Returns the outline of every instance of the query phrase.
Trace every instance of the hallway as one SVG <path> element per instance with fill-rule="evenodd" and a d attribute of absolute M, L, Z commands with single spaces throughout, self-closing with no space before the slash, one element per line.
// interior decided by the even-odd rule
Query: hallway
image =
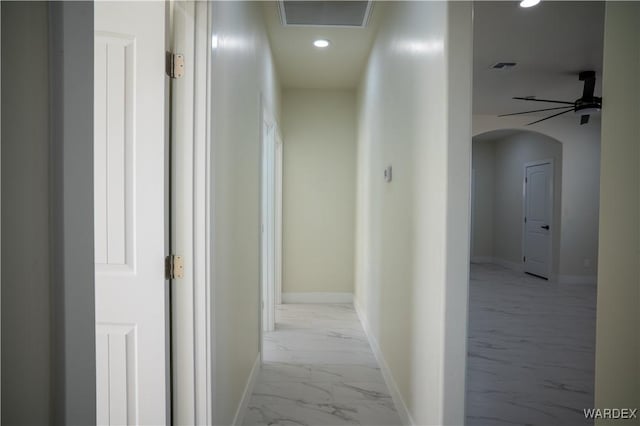
<path fill-rule="evenodd" d="M 263 366 L 256 383 L 244 421 L 244 425 L 384 425 L 389 426 L 402 424 L 354 307 L 344 304 L 288 304 L 278 306 L 276 314 L 276 331 L 265 334 Z"/>

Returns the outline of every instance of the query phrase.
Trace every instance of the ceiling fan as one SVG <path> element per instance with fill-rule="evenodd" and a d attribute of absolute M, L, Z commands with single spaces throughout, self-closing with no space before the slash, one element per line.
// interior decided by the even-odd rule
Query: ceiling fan
<path fill-rule="evenodd" d="M 557 110 L 563 110 L 561 111 L 536 121 L 526 124 L 531 125 L 571 112 L 581 115 L 580 125 L 588 123 L 590 115 L 600 111 L 602 107 L 602 98 L 594 96 L 594 92 L 596 77 L 595 71 L 584 71 L 579 73 L 579 80 L 584 82 L 584 88 L 582 97 L 573 102 L 542 99 L 538 99 L 532 96 L 528 97 L 514 97 L 513 99 L 528 101 L 561 104 L 565 106 L 527 111 L 500 115 L 498 117 L 527 114 L 537 112 Z"/>

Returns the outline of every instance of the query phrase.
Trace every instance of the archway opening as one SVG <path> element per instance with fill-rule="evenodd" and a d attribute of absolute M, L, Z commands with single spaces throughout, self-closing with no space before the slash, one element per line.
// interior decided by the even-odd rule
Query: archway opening
<path fill-rule="evenodd" d="M 594 241 L 578 241 L 572 232 L 567 233 L 563 226 L 581 214 L 574 210 L 577 196 L 585 196 L 588 175 L 599 171 L 574 169 L 567 170 L 567 144 L 541 133 L 519 129 L 499 129 L 475 135 L 472 144 L 471 267 L 469 291 L 469 312 L 467 378 L 467 424 L 482 424 L 489 418 L 513 423 L 576 424 L 576 411 L 593 405 L 595 344 L 597 221 L 579 220 L 594 228 L 584 230 Z M 593 254 L 580 254 L 588 259 L 581 270 L 571 269 L 576 251 L 583 253 L 592 245 Z M 598 192 L 595 187 L 592 202 L 597 212 Z M 566 182 L 582 183 L 582 187 L 567 187 Z M 585 174 L 584 180 L 574 174 Z"/>

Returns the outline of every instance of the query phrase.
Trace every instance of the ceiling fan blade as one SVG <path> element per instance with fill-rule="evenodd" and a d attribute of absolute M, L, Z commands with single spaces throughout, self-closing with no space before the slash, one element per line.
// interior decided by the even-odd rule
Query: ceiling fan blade
<path fill-rule="evenodd" d="M 574 105 L 574 102 L 563 101 L 553 100 L 540 99 L 525 97 L 514 97 L 512 98 L 518 100 L 533 101 L 537 102 L 556 103 L 570 105 Z"/>
<path fill-rule="evenodd" d="M 580 124 L 583 125 L 588 123 L 589 121 L 589 115 L 582 115 L 581 117 Z"/>
<path fill-rule="evenodd" d="M 573 111 L 573 109 L 569 109 L 571 110 L 564 111 L 547 117 L 533 122 L 526 124 L 529 125 L 530 125 L 538 123 L 555 117 Z"/>
<path fill-rule="evenodd" d="M 592 99 L 594 94 L 596 76 L 594 71 L 584 71 L 579 74 L 579 79 L 584 82 L 583 96 L 581 97 L 584 99 Z"/>
<path fill-rule="evenodd" d="M 565 109 L 569 108 L 573 109 L 573 106 L 565 106 L 561 107 L 557 107 L 535 110 L 513 113 L 498 115 L 498 117 L 502 117 L 509 116 L 526 114 L 530 113 L 546 111 L 553 110 Z"/>

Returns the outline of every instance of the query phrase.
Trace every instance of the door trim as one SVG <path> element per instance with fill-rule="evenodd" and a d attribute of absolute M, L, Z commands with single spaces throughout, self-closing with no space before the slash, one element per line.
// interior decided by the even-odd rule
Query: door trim
<path fill-rule="evenodd" d="M 553 157 L 546 159 L 527 162 L 524 164 L 522 182 L 522 214 L 521 218 L 522 230 L 521 253 L 522 253 L 521 262 L 524 271 L 526 268 L 525 262 L 522 260 L 526 253 L 525 249 L 526 245 L 526 225 L 524 220 L 526 213 L 526 173 L 528 167 L 550 164 L 551 168 L 550 177 L 550 192 L 549 196 L 551 202 L 549 220 L 549 235 L 548 246 L 549 260 L 547 274 L 547 279 L 552 280 L 553 276 L 552 274 L 554 261 L 553 256 L 553 245 L 555 226 L 553 222 L 555 209 L 555 196 L 554 192 L 555 178 L 555 166 Z"/>
<path fill-rule="evenodd" d="M 276 248 L 277 244 L 276 231 L 276 183 L 277 179 L 276 172 L 276 156 L 279 127 L 274 115 L 266 103 L 263 95 L 261 93 L 260 150 L 260 229 L 260 305 L 260 351 L 262 355 L 262 334 L 265 329 L 265 313 L 267 322 L 266 329 L 271 331 L 275 322 L 276 280 L 277 269 Z M 266 219 L 271 225 L 271 229 L 262 228 L 265 219 L 264 190 L 265 171 L 269 171 L 269 180 L 273 179 L 274 186 L 267 191 L 267 203 L 273 203 L 273 208 L 268 207 L 268 215 Z M 266 295 L 264 290 L 265 286 L 263 272 L 265 264 L 274 268 L 269 272 L 273 282 L 267 283 L 268 291 Z M 273 232 L 273 240 L 267 235 L 267 241 L 271 246 L 271 253 L 263 251 L 265 232 Z M 272 152 L 273 158 L 267 160 L 265 155 Z"/>
<path fill-rule="evenodd" d="M 180 120 L 174 120 L 172 136 L 181 142 L 173 144 L 174 163 L 178 157 L 184 165 L 181 170 L 175 170 L 175 163 L 171 172 L 182 176 L 173 176 L 173 191 L 183 192 L 181 199 L 190 201 L 180 204 L 180 219 L 172 211 L 172 234 L 179 233 L 180 243 L 189 254 L 185 259 L 185 273 L 183 279 L 172 282 L 174 318 L 180 318 L 173 325 L 172 353 L 181 355 L 174 357 L 172 364 L 174 384 L 179 377 L 181 389 L 174 385 L 172 398 L 173 418 L 177 424 L 210 425 L 213 421 L 213 402 L 215 398 L 213 382 L 215 376 L 214 349 L 215 342 L 212 297 L 214 289 L 212 255 L 214 238 L 212 164 L 211 83 L 212 79 L 211 62 L 213 53 L 211 47 L 211 8 L 209 2 L 191 1 L 180 1 L 181 14 L 178 26 L 176 13 L 177 1 L 171 0 L 173 40 L 172 48 L 185 55 L 185 73 L 181 80 L 172 80 L 172 96 L 175 100 L 179 96 L 183 105 L 190 105 L 180 112 Z M 172 111 L 172 119 L 177 115 Z M 172 210 L 176 206 L 172 200 Z"/>
<path fill-rule="evenodd" d="M 284 151 L 283 140 L 279 128 L 277 128 L 276 137 L 275 156 L 276 154 L 275 163 L 275 301 L 276 305 L 282 304 L 282 276 L 283 266 L 282 262 L 283 236 L 282 232 L 283 226 L 282 217 L 283 207 L 282 203 L 283 197 L 283 162 L 284 158 L 283 151 Z"/>

